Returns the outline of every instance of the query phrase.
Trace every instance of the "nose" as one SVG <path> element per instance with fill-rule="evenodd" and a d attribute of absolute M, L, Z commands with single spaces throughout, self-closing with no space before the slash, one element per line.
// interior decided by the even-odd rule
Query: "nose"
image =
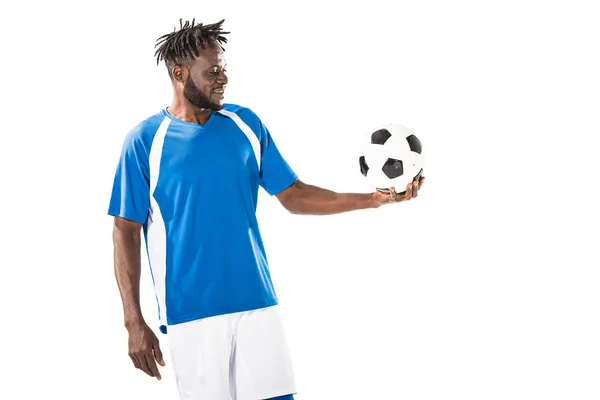
<path fill-rule="evenodd" d="M 227 84 L 228 82 L 228 78 L 224 71 L 221 71 L 218 76 L 217 81 L 218 83 L 223 84 Z"/>

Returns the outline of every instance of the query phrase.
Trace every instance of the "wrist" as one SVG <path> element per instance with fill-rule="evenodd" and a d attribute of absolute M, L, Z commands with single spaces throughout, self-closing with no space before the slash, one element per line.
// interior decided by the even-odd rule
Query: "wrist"
<path fill-rule="evenodd" d="M 365 208 L 378 208 L 381 204 L 377 201 L 375 197 L 375 193 L 370 193 L 366 195 L 367 197 L 366 202 L 367 200 L 367 207 Z"/>
<path fill-rule="evenodd" d="M 127 330 L 129 330 L 136 329 L 145 325 L 145 321 L 141 315 L 133 315 L 135 316 L 126 317 L 124 321 L 124 325 Z"/>

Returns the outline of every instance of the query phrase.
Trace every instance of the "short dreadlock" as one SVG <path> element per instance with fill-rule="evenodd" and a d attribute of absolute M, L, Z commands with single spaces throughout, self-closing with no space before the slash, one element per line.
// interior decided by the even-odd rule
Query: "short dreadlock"
<path fill-rule="evenodd" d="M 181 29 L 177 30 L 174 26 L 174 31 L 158 38 L 155 47 L 155 56 L 157 60 L 157 65 L 164 60 L 169 70 L 169 75 L 172 75 L 169 66 L 173 64 L 182 64 L 187 60 L 192 60 L 200 55 L 199 48 L 205 49 L 208 46 L 218 45 L 224 52 L 223 44 L 227 43 L 227 38 L 222 35 L 230 33 L 222 31 L 223 20 L 213 24 L 195 23 L 195 17 L 191 22 L 179 20 Z"/>

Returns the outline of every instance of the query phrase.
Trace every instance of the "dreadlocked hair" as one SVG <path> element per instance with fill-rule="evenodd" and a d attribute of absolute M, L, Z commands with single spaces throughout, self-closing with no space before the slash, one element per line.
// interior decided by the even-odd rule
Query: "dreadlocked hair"
<path fill-rule="evenodd" d="M 199 48 L 203 48 L 217 44 L 224 51 L 223 45 L 227 42 L 227 38 L 222 35 L 230 33 L 222 31 L 223 20 L 213 24 L 195 23 L 195 17 L 191 22 L 179 20 L 181 29 L 177 30 L 174 26 L 174 31 L 158 38 L 155 47 L 155 56 L 157 60 L 157 65 L 163 60 L 167 63 L 182 63 L 183 60 L 191 60 L 199 56 Z"/>

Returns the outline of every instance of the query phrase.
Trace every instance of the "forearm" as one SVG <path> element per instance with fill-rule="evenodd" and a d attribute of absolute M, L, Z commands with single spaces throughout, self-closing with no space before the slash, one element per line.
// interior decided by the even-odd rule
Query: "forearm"
<path fill-rule="evenodd" d="M 291 212 L 295 214 L 316 215 L 326 215 L 342 213 L 350 211 L 372 208 L 375 207 L 371 194 L 347 193 L 339 193 L 326 189 L 296 181 L 293 191 L 286 202 L 286 208 Z"/>
<path fill-rule="evenodd" d="M 129 327 L 143 322 L 140 301 L 140 286 L 141 264 L 140 253 L 141 235 L 137 233 L 121 230 L 116 226 L 113 231 L 114 255 L 114 271 L 123 306 L 125 327 Z"/>

